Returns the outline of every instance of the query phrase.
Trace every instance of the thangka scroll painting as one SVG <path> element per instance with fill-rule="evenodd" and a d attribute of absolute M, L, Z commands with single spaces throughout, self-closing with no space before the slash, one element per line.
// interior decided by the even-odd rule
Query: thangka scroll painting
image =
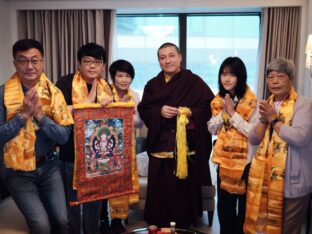
<path fill-rule="evenodd" d="M 131 162 L 131 154 L 136 152 L 134 151 L 133 132 L 133 117 L 134 109 L 132 104 L 128 103 L 113 103 L 106 107 L 102 107 L 98 104 L 81 104 L 75 105 L 73 113 L 75 124 L 74 123 L 75 146 L 75 168 L 74 183 L 73 187 L 77 190 L 77 201 L 72 201 L 70 205 L 76 205 L 87 202 L 135 193 L 132 185 Z"/>

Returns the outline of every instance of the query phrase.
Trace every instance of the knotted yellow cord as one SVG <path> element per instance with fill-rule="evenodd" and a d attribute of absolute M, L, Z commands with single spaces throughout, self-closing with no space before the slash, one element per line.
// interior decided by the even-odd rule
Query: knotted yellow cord
<path fill-rule="evenodd" d="M 177 129 L 176 133 L 177 151 L 177 169 L 176 176 L 180 179 L 185 179 L 188 175 L 187 155 L 188 149 L 186 137 L 186 126 L 189 122 L 187 116 L 190 112 L 189 108 L 185 107 L 179 107 L 179 114 L 177 117 Z"/>

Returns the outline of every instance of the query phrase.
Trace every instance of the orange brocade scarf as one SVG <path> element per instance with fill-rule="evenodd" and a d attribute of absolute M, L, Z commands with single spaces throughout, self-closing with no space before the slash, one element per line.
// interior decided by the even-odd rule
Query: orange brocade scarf
<path fill-rule="evenodd" d="M 135 194 L 125 195 L 117 197 L 111 198 L 109 200 L 110 209 L 110 213 L 111 219 L 117 218 L 124 219 L 128 219 L 129 205 L 135 203 L 139 201 L 139 195 L 140 194 L 136 193 Z M 131 164 L 132 184 L 133 188 L 135 191 L 139 191 L 139 186 L 138 177 L 137 166 L 135 148 L 135 141 L 134 130 L 133 132 L 132 139 L 134 143 L 132 146 Z M 112 91 L 114 100 L 118 103 L 118 102 L 122 103 L 119 97 L 116 89 L 114 85 L 112 85 Z M 132 93 L 130 88 L 129 88 L 127 93 L 128 99 L 128 103 L 134 103 L 134 101 Z"/>
<path fill-rule="evenodd" d="M 79 104 L 84 103 L 88 96 L 88 90 L 86 81 L 82 78 L 80 71 L 77 71 L 74 76 L 72 83 L 72 100 L 73 104 Z M 112 92 L 109 85 L 108 84 L 104 79 L 100 78 L 99 77 L 98 81 L 96 93 L 97 97 L 97 103 L 99 103 L 104 99 L 112 96 Z"/>
<path fill-rule="evenodd" d="M 21 128 L 17 135 L 11 140 L 4 145 L 4 164 L 9 168 L 16 170 L 31 171 L 36 169 L 35 152 L 35 143 L 36 139 L 35 128 L 32 117 L 30 117 L 26 120 L 25 127 Z M 37 91 L 39 96 L 43 113 L 53 119 L 57 124 L 64 125 L 69 125 L 74 123 L 61 91 L 54 86 L 44 74 L 42 74 L 36 86 Z M 18 113 L 22 111 L 22 108 L 24 99 L 24 95 L 21 82 L 16 73 L 4 84 L 4 102 L 6 109 L 6 119 L 10 120 Z"/>
<path fill-rule="evenodd" d="M 268 126 L 265 132 L 265 134 L 254 156 L 250 169 L 247 194 L 246 213 L 246 217 L 244 227 L 244 232 L 248 234 L 260 233 L 273 234 L 278 234 L 282 233 L 282 221 L 283 203 L 284 183 L 285 167 L 288 148 L 288 143 L 281 139 L 275 131 L 273 131 L 270 141 L 270 127 Z M 297 94 L 293 88 L 292 88 L 287 99 L 284 100 L 279 111 L 279 117 L 285 125 L 291 125 L 295 105 L 297 98 Z M 273 105 L 274 97 L 272 94 L 269 98 L 269 103 Z"/>
<path fill-rule="evenodd" d="M 231 193 L 238 194 L 243 194 L 246 192 L 244 179 L 242 181 L 242 175 L 247 162 L 247 137 L 245 136 L 232 126 L 226 126 L 223 124 L 221 129 L 218 134 L 218 138 L 215 145 L 213 149 L 213 156 L 212 160 L 219 165 L 219 173 L 221 181 L 220 187 L 225 190 Z M 250 118 L 256 106 L 256 97 L 249 87 L 247 87 L 246 92 L 239 102 L 236 108 L 236 112 L 246 121 Z M 211 108 L 213 116 L 217 115 L 223 111 L 224 101 L 222 97 L 218 95 L 213 100 L 211 103 Z"/>
<path fill-rule="evenodd" d="M 115 102 L 122 102 L 121 99 L 118 94 L 116 87 L 113 85 L 111 85 L 112 89 L 113 97 Z M 127 91 L 127 98 L 128 96 L 127 100 L 129 100 L 126 102 L 134 102 L 133 96 L 130 87 Z"/>

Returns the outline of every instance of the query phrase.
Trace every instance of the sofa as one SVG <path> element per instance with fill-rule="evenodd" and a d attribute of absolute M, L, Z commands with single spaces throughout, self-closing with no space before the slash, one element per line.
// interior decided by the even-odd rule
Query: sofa
<path fill-rule="evenodd" d="M 144 158 L 144 156 L 142 156 L 142 152 L 144 152 L 145 148 L 145 138 L 143 137 L 136 137 L 136 147 L 138 167 L 139 177 L 139 202 L 131 205 L 129 208 L 131 210 L 139 210 L 143 211 L 145 207 L 146 194 L 147 188 L 147 174 L 146 165 L 142 167 L 142 161 Z M 203 210 L 205 212 L 207 212 L 208 220 L 208 226 L 212 226 L 214 214 L 215 206 L 215 200 L 216 190 L 214 185 L 210 186 L 203 186 L 202 189 L 202 196 L 203 202 L 202 200 Z M 147 154 L 145 154 L 146 160 L 148 160 L 148 158 Z"/>

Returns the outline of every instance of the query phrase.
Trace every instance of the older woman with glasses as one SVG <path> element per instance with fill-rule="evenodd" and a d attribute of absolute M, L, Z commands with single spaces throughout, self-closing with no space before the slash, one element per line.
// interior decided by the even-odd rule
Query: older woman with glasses
<path fill-rule="evenodd" d="M 295 69 L 293 62 L 284 58 L 276 58 L 267 66 L 266 73 L 267 78 L 266 82 L 271 95 L 268 99 L 260 101 L 259 106 L 259 120 L 254 126 L 249 135 L 249 141 L 253 144 L 260 144 L 253 158 L 249 174 L 248 188 L 247 193 L 246 217 L 244 227 L 244 233 L 300 233 L 301 228 L 306 212 L 312 190 L 312 117 L 312 102 L 298 94 L 294 89 Z"/>

